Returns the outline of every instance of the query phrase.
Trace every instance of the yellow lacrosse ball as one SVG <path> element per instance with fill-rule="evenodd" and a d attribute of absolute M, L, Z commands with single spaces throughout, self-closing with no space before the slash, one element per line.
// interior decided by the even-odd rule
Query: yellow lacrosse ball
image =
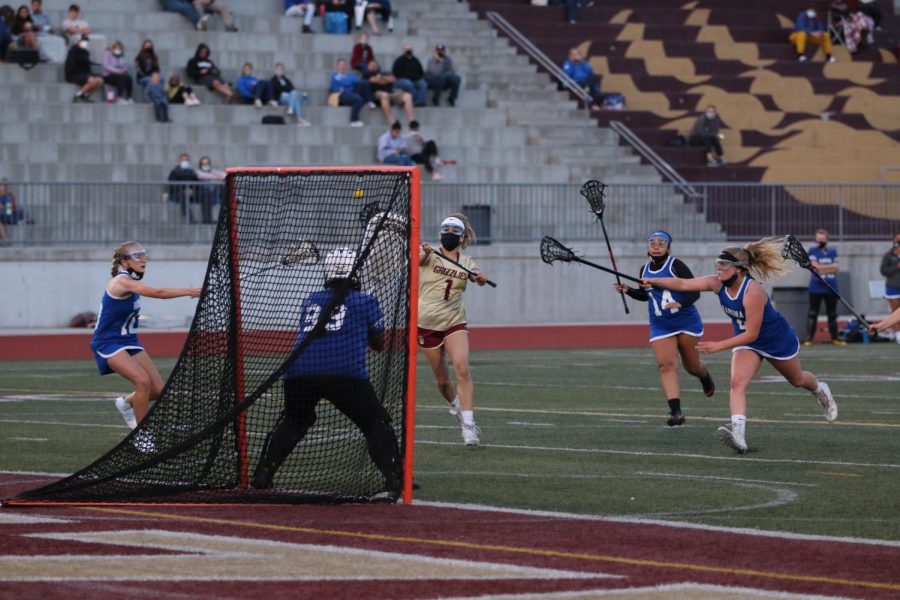
<path fill-rule="evenodd" d="M 359 188 L 357 188 L 353 193 L 353 197 L 356 199 L 360 199 L 364 197 L 365 193 L 363 189 Z"/>

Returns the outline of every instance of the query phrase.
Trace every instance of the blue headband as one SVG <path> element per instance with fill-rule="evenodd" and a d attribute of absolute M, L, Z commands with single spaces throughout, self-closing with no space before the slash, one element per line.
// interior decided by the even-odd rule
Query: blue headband
<path fill-rule="evenodd" d="M 662 238 L 666 241 L 669 246 L 672 242 L 672 238 L 667 232 L 660 230 L 651 233 L 648 237 L 648 241 L 654 237 L 658 237 Z"/>

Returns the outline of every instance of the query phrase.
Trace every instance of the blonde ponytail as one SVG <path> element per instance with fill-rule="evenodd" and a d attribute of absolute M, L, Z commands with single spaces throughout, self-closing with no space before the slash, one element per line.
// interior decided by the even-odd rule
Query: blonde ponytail
<path fill-rule="evenodd" d="M 747 265 L 747 269 L 756 280 L 765 281 L 773 277 L 779 277 L 788 273 L 791 269 L 782 256 L 783 238 L 767 237 L 755 242 L 748 243 L 742 248 L 737 248 L 728 250 Z"/>
<path fill-rule="evenodd" d="M 111 276 L 115 277 L 119 271 L 121 266 L 121 261 L 128 257 L 128 249 L 135 246 L 140 245 L 134 241 L 127 241 L 115 247 L 111 267 Z"/>

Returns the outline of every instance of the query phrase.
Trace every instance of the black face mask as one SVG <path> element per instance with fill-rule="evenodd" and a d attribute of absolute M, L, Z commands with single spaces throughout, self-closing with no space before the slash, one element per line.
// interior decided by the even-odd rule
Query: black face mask
<path fill-rule="evenodd" d="M 658 256 L 653 256 L 648 251 L 647 255 L 651 260 L 654 266 L 657 267 L 665 262 L 668 258 L 669 255 L 667 251 L 664 255 Z"/>
<path fill-rule="evenodd" d="M 460 242 L 461 236 L 451 233 L 447 232 L 440 235 L 440 239 L 442 247 L 446 250 L 451 251 L 455 249 L 459 246 Z"/>
<path fill-rule="evenodd" d="M 127 272 L 127 273 L 131 279 L 136 280 L 140 280 L 143 278 L 144 274 L 136 271 L 130 268 L 128 268 L 123 272 Z"/>
<path fill-rule="evenodd" d="M 827 245 L 827 242 L 818 242 L 818 247 L 821 249 L 825 249 Z"/>

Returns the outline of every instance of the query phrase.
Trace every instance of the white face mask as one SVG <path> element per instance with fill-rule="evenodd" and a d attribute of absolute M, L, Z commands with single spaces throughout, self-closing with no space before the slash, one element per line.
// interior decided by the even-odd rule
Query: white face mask
<path fill-rule="evenodd" d="M 182 161 L 181 160 L 180 165 L 181 168 L 186 170 L 191 168 L 191 163 L 188 161 Z"/>
<path fill-rule="evenodd" d="M 207 172 L 211 171 L 211 169 L 210 165 L 206 164 L 205 164 L 201 166 L 201 170 L 205 172 Z"/>
<path fill-rule="evenodd" d="M 705 113 L 707 118 L 712 119 L 716 117 L 716 112 L 712 111 L 708 111 Z"/>
<path fill-rule="evenodd" d="M 88 45 L 88 41 L 84 40 L 78 43 L 78 46 L 82 49 L 87 49 L 89 44 Z"/>
<path fill-rule="evenodd" d="M 121 49 L 117 49 L 113 50 L 113 55 L 115 55 L 117 57 L 122 56 L 123 52 Z"/>
<path fill-rule="evenodd" d="M 807 9 L 806 14 L 809 18 L 813 18 L 816 16 L 816 12 L 813 10 L 808 10 Z"/>

